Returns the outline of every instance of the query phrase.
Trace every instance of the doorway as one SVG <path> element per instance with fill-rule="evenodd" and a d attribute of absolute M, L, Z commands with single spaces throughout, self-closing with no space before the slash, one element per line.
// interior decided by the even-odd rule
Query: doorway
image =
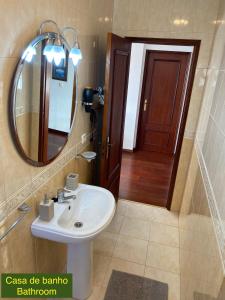
<path fill-rule="evenodd" d="M 180 122 L 185 99 L 186 83 L 188 78 L 193 47 L 189 47 L 140 44 L 133 44 L 131 52 L 130 70 L 130 74 L 128 86 L 128 98 L 127 105 L 131 105 L 135 100 L 135 96 L 130 93 L 132 81 L 132 71 L 139 82 L 140 95 L 136 100 L 140 102 L 139 109 L 137 107 L 136 111 L 138 122 L 136 137 L 131 145 L 126 141 L 127 137 L 127 132 L 130 128 L 131 111 L 128 109 L 126 113 L 125 120 L 124 144 L 122 158 L 119 196 L 123 198 L 161 206 L 166 206 L 169 192 L 171 178 L 178 139 Z M 138 74 L 135 64 L 141 61 L 144 66 L 143 71 Z M 131 54 L 134 51 L 135 56 Z"/>
<path fill-rule="evenodd" d="M 108 38 L 108 43 L 106 75 L 106 106 L 104 110 L 103 135 L 103 148 L 100 180 L 101 184 L 112 191 L 116 197 L 166 207 L 170 209 L 186 121 L 193 82 L 200 45 L 200 41 L 142 38 L 123 38 L 110 34 Z M 134 72 L 133 79 L 131 74 L 132 70 L 132 49 L 134 44 L 141 46 L 144 50 L 141 64 L 135 62 L 137 68 Z M 110 132 L 111 128 L 115 128 L 116 132 L 115 138 Z M 120 113 L 116 107 L 115 103 L 120 103 Z M 131 148 L 126 148 L 126 142 L 132 144 Z M 130 55 L 129 70 L 128 66 L 128 55 Z M 124 78 L 122 87 L 120 78 Z M 137 96 L 136 103 L 134 99 L 135 93 Z M 139 81 L 139 91 L 136 85 Z M 129 96 L 133 99 L 130 103 Z M 127 112 L 132 114 L 127 117 Z M 116 97 L 120 92 L 120 98 Z M 137 109 L 134 115 L 133 109 Z M 112 164 L 115 168 L 109 168 Z M 117 66 L 120 66 L 120 73 L 119 71 Z M 126 140 L 126 133 L 129 134 Z M 114 120 L 112 125 L 109 123 Z"/>

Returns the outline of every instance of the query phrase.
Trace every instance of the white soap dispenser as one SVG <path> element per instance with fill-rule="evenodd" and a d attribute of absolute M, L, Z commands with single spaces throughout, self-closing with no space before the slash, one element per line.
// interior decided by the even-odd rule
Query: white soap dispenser
<path fill-rule="evenodd" d="M 40 219 L 44 220 L 45 221 L 50 221 L 54 216 L 54 201 L 50 199 L 49 200 L 46 193 L 44 199 L 40 204 L 39 207 L 39 213 Z"/>

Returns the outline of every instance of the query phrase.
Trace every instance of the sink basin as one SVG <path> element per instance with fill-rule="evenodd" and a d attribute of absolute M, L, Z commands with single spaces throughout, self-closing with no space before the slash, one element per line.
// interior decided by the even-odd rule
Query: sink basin
<path fill-rule="evenodd" d="M 92 288 L 92 240 L 110 224 L 115 212 L 115 200 L 111 192 L 103 188 L 83 184 L 79 184 L 78 188 L 74 191 L 68 191 L 68 195 L 74 195 L 76 199 L 70 200 L 66 203 L 55 203 L 54 208 L 54 216 L 52 220 L 48 222 L 41 220 L 39 217 L 32 223 L 31 228 L 32 234 L 37 237 L 68 244 L 67 265 L 67 272 L 73 274 L 73 284 L 74 298 L 81 300 L 88 298 L 90 296 Z"/>
<path fill-rule="evenodd" d="M 55 203 L 54 212 L 54 218 L 49 222 L 42 221 L 39 217 L 34 221 L 31 228 L 33 235 L 43 238 L 64 243 L 79 243 L 84 240 L 92 239 L 110 223 L 113 217 L 115 208 L 115 200 L 112 194 L 107 190 L 103 188 L 88 185 L 80 184 L 76 191 L 68 192 L 68 195 L 75 195 L 77 199 L 68 201 L 68 203 Z M 82 223 L 82 227 L 75 227 L 76 222 Z"/>

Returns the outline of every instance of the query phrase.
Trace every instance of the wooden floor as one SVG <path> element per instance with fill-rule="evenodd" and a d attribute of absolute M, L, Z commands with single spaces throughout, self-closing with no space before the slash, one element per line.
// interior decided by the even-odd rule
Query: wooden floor
<path fill-rule="evenodd" d="M 137 151 L 133 153 L 123 152 L 121 172 L 120 187 L 119 196 L 123 199 L 127 199 L 139 202 L 155 205 L 162 206 L 166 206 L 170 181 L 174 158 L 165 154 L 160 154 L 152 152 Z"/>

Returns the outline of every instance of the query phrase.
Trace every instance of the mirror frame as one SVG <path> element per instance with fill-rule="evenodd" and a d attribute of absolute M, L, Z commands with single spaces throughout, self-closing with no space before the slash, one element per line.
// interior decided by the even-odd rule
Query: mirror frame
<path fill-rule="evenodd" d="M 15 68 L 11 82 L 9 97 L 9 107 L 8 109 L 9 123 L 14 144 L 19 153 L 22 157 L 27 163 L 37 167 L 41 167 L 45 166 L 49 164 L 57 158 L 61 153 L 66 145 L 71 134 L 77 112 L 78 98 L 77 74 L 77 69 L 75 66 L 74 78 L 74 82 L 75 86 L 73 89 L 73 98 L 75 92 L 75 99 L 74 112 L 73 119 L 71 123 L 71 129 L 69 133 L 68 132 L 68 137 L 66 142 L 60 151 L 54 157 L 49 160 L 45 162 L 41 162 L 33 160 L 27 156 L 24 150 L 20 141 L 17 129 L 16 122 L 16 97 L 17 91 L 18 81 L 22 72 L 25 63 L 25 59 L 26 58 L 22 59 L 22 54 Z M 52 32 L 46 32 L 37 36 L 29 43 L 25 49 L 29 47 L 35 47 L 39 43 L 44 40 L 50 39 L 54 39 L 58 37 L 58 33 Z M 67 42 L 61 34 L 60 37 L 61 41 L 69 52 L 71 48 Z"/>

